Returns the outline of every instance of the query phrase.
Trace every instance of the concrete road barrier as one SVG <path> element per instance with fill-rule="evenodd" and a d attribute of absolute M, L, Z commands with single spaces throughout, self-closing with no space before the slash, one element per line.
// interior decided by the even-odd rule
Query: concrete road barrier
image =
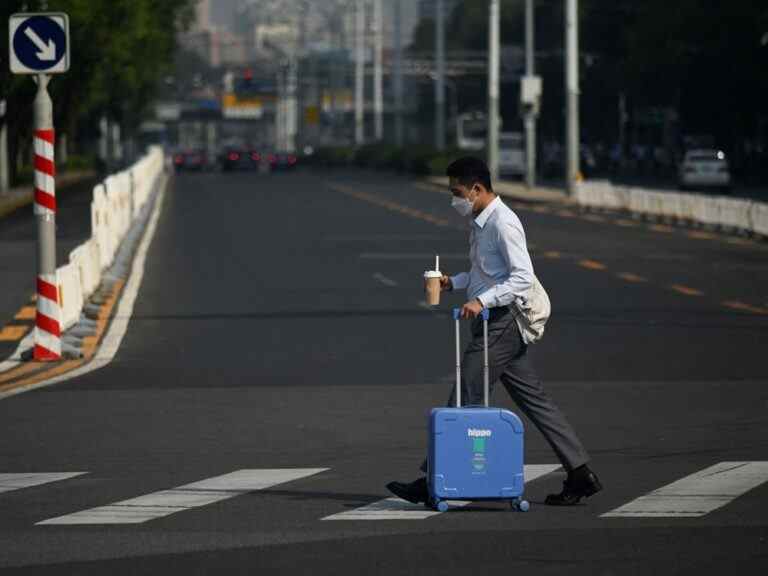
<path fill-rule="evenodd" d="M 654 190 L 633 187 L 615 186 L 609 181 L 587 181 L 579 185 L 575 199 L 579 205 L 592 208 L 596 207 L 614 210 L 624 210 L 647 217 L 673 220 L 688 223 L 696 223 L 726 230 L 738 230 L 768 236 L 768 204 L 757 202 L 751 200 Z"/>
<path fill-rule="evenodd" d="M 167 165 L 161 147 L 152 147 L 148 153 L 129 169 L 108 177 L 101 183 L 94 187 L 91 205 L 91 238 L 70 252 L 69 262 L 57 269 L 61 315 L 62 330 L 67 330 L 79 322 L 86 303 L 99 287 L 122 244 L 149 199 Z"/>

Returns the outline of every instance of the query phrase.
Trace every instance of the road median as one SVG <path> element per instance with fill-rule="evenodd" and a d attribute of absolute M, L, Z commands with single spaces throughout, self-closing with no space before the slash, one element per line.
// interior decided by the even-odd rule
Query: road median
<path fill-rule="evenodd" d="M 162 149 L 156 148 L 126 171 L 109 177 L 95 188 L 91 205 L 92 237 L 70 253 L 69 261 L 57 270 L 61 317 L 62 360 L 51 362 L 36 362 L 31 359 L 31 349 L 34 343 L 34 331 L 30 332 L 21 342 L 12 356 L 0 365 L 0 399 L 50 383 L 51 378 L 61 377 L 87 365 L 96 357 L 108 334 L 115 310 L 123 294 L 124 288 L 134 274 L 132 264 L 137 251 L 146 247 L 147 228 L 149 223 L 156 223 L 158 202 L 169 181 Z"/>

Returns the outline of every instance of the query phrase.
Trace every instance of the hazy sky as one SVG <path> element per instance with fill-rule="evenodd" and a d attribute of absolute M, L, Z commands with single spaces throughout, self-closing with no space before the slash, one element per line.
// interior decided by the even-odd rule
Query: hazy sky
<path fill-rule="evenodd" d="M 233 16 L 237 0 L 210 0 L 211 10 L 211 20 L 213 24 L 223 25 L 229 28 L 231 28 L 233 21 Z"/>
<path fill-rule="evenodd" d="M 234 15 L 238 0 L 210 0 L 211 22 L 212 24 L 225 26 L 227 28 L 232 29 L 234 24 Z M 403 26 L 404 41 L 409 43 L 411 34 L 416 23 L 418 8 L 418 0 L 402 0 Z M 384 0 L 383 5 L 386 20 L 385 25 L 386 29 L 391 29 L 391 24 L 392 8 L 389 0 Z M 385 45 L 390 45 L 391 39 L 388 34 L 385 38 Z M 325 0 L 313 0 L 320 3 Z"/>

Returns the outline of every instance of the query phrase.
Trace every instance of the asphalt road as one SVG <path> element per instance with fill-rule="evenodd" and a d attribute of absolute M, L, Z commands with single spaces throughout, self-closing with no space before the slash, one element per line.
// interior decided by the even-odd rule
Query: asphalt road
<path fill-rule="evenodd" d="M 553 313 L 544 340 L 532 349 L 546 387 L 574 425 L 591 454 L 606 490 L 576 507 L 564 509 L 542 505 L 546 494 L 560 489 L 562 470 L 543 475 L 525 486 L 532 511 L 518 514 L 497 503 L 474 503 L 423 519 L 422 510 L 391 504 L 396 520 L 358 510 L 387 498 L 386 481 L 415 479 L 426 444 L 426 417 L 430 408 L 445 403 L 453 378 L 452 324 L 447 311 L 463 301 L 453 294 L 435 311 L 422 307 L 421 275 L 439 252 L 444 272 L 466 269 L 467 239 L 463 221 L 450 209 L 450 196 L 386 174 L 302 172 L 291 174 L 180 174 L 165 196 L 141 291 L 125 338 L 112 364 L 74 380 L 0 401 L 0 572 L 4 574 L 657 574 L 764 573 L 768 558 L 768 424 L 768 372 L 764 339 L 768 332 L 768 245 L 696 231 L 660 227 L 610 216 L 582 215 L 559 208 L 512 203 L 526 227 L 536 271 L 552 297 Z M 655 516 L 602 516 L 649 493 L 702 472 L 693 485 L 668 491 Z M 526 434 L 526 464 L 557 464 L 540 435 L 529 425 Z M 17 490 L 2 489 L 23 473 L 83 473 Z M 515 409 L 501 388 L 493 402 Z M 271 474 L 294 476 L 259 486 Z M 754 481 L 750 491 L 733 488 L 745 479 Z"/>

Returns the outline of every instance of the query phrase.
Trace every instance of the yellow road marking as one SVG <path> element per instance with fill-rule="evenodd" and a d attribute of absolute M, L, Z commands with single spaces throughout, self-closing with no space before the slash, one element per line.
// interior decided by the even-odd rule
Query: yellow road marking
<path fill-rule="evenodd" d="M 329 184 L 330 188 L 349 196 L 387 209 L 396 212 L 440 226 L 447 226 L 450 224 L 448 220 L 436 217 L 433 215 L 405 205 L 381 198 L 373 194 L 362 192 L 340 184 Z"/>
<path fill-rule="evenodd" d="M 675 230 L 674 229 L 668 226 L 664 225 L 657 225 L 659 224 L 655 225 L 649 226 L 649 230 L 656 232 L 665 233 L 671 233 Z"/>
<path fill-rule="evenodd" d="M 84 358 L 69 361 L 48 363 L 32 362 L 27 362 L 0 375 L 0 392 L 5 392 L 33 385 L 53 377 L 73 370 L 89 362 L 95 354 L 97 345 L 104 335 L 115 305 L 126 281 L 121 279 L 116 282 L 111 293 L 99 310 L 97 322 L 96 335 L 84 338 L 82 352 Z M 18 378 L 28 376 L 22 380 Z M 49 367 L 46 370 L 46 363 Z"/>
<path fill-rule="evenodd" d="M 626 281 L 636 283 L 641 283 L 649 281 L 641 276 L 631 273 L 617 273 L 617 277 Z"/>
<path fill-rule="evenodd" d="M 606 221 L 605 217 L 594 215 L 584 215 L 582 219 L 593 222 L 599 222 L 601 223 Z"/>
<path fill-rule="evenodd" d="M 533 206 L 530 210 L 537 213 L 550 213 L 551 211 L 548 207 L 540 206 Z"/>
<path fill-rule="evenodd" d="M 0 341 L 17 341 L 24 337 L 30 328 L 29 326 L 7 325 L 0 330 Z"/>
<path fill-rule="evenodd" d="M 4 373 L 0 374 L 0 384 L 7 382 L 25 374 L 39 370 L 42 364 L 35 362 L 27 362 L 20 365 L 16 368 L 10 370 Z M 0 386 L 0 392 L 4 389 Z"/>
<path fill-rule="evenodd" d="M 692 296 L 702 296 L 704 293 L 694 288 L 688 287 L 683 285 L 675 284 L 669 287 L 674 291 L 685 295 Z"/>
<path fill-rule="evenodd" d="M 561 257 L 561 253 L 557 251 L 547 251 L 542 254 L 542 257 L 552 259 L 558 259 Z"/>
<path fill-rule="evenodd" d="M 639 223 L 629 220 L 624 219 L 620 219 L 615 221 L 615 224 L 619 226 L 626 227 L 637 227 Z"/>
<path fill-rule="evenodd" d="M 599 262 L 592 260 L 586 259 L 588 260 L 582 260 L 578 262 L 578 265 L 584 268 L 594 270 L 605 270 L 607 267 L 603 264 Z"/>
<path fill-rule="evenodd" d="M 729 244 L 735 245 L 739 245 L 743 246 L 752 244 L 752 241 L 746 239 L 738 238 L 729 238 L 729 239 L 725 241 Z"/>
<path fill-rule="evenodd" d="M 705 232 L 694 231 L 688 233 L 687 236 L 692 239 L 711 240 L 717 237 L 713 234 Z"/>
<path fill-rule="evenodd" d="M 725 301 L 721 303 L 727 307 L 736 310 L 755 313 L 760 314 L 768 315 L 768 309 L 765 308 L 755 307 L 739 301 Z"/>
<path fill-rule="evenodd" d="M 563 209 L 564 210 L 559 210 L 555 212 L 556 215 L 561 217 L 568 218 L 573 218 L 577 215 L 572 211 Z"/>
<path fill-rule="evenodd" d="M 31 306 L 26 306 L 21 308 L 14 318 L 17 320 L 34 320 L 36 316 L 36 308 Z"/>

